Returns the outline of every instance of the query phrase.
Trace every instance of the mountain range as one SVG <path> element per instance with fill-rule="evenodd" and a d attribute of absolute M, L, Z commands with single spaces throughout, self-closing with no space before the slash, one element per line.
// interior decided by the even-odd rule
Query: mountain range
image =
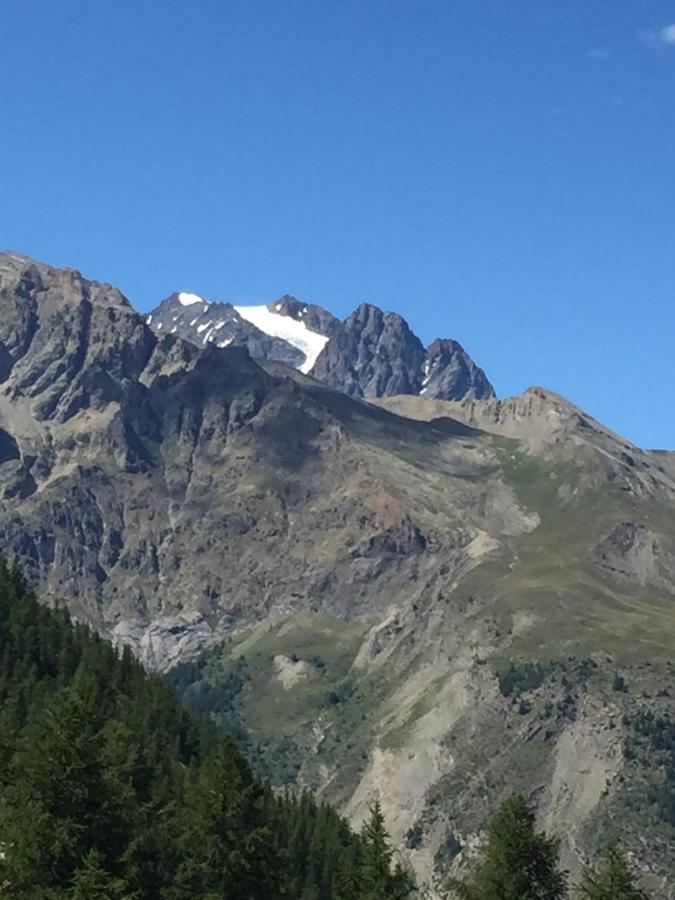
<path fill-rule="evenodd" d="M 494 397 L 494 389 L 485 375 L 456 340 L 436 339 L 426 349 L 401 316 L 368 304 L 360 304 L 343 322 L 321 307 L 303 303 L 288 294 L 267 305 L 245 306 L 206 301 L 194 293 L 178 292 L 169 296 L 149 315 L 147 321 L 158 334 L 176 334 L 200 347 L 213 343 L 220 347 L 244 346 L 253 359 L 284 362 L 351 396 L 369 398 L 406 394 L 449 400 L 468 398 L 483 399 Z"/>
<path fill-rule="evenodd" d="M 71 612 L 175 680 L 186 700 L 247 741 L 274 783 L 307 786 L 333 801 L 358 824 L 379 796 L 390 832 L 431 897 L 437 879 L 463 865 L 480 845 L 489 813 L 514 788 L 530 795 L 546 828 L 561 837 L 564 863 L 574 872 L 606 840 L 621 839 L 657 897 L 675 897 L 675 764 L 672 651 L 675 634 L 675 453 L 637 448 L 549 389 L 531 388 L 515 398 L 497 399 L 487 378 L 454 340 L 437 340 L 425 349 L 400 316 L 363 304 L 341 323 L 327 311 L 286 297 L 262 308 L 209 303 L 192 294 L 174 293 L 146 318 L 115 288 L 10 252 L 0 256 L 0 551 L 17 558 L 53 606 L 67 601 Z"/>

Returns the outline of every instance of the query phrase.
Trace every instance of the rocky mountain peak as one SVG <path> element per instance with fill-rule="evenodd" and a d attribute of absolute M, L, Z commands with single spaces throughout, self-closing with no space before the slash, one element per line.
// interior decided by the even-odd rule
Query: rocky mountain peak
<path fill-rule="evenodd" d="M 339 325 L 339 320 L 324 308 L 315 304 L 303 302 L 291 295 L 286 294 L 267 306 L 267 309 L 276 314 L 290 317 L 304 325 L 306 329 L 324 337 L 331 337 Z"/>
<path fill-rule="evenodd" d="M 457 341 L 437 339 L 426 350 L 403 317 L 394 312 L 385 311 L 364 302 L 345 320 L 318 360 L 312 374 L 331 385 L 355 396 L 380 397 L 401 394 L 423 395 L 442 399 L 481 398 L 494 397 L 494 391 L 484 372 L 473 361 Z"/>
<path fill-rule="evenodd" d="M 483 370 L 478 367 L 458 342 L 451 339 L 436 339 L 427 349 L 422 386 L 419 393 L 442 399 L 455 399 L 459 398 L 476 399 L 485 399 L 494 397 L 495 393 Z"/>
<path fill-rule="evenodd" d="M 77 269 L 69 267 L 57 268 L 38 261 L 26 255 L 12 251 L 0 252 L 0 289 L 16 297 L 31 298 L 48 289 L 53 293 L 57 292 L 59 297 L 65 304 L 87 302 L 116 306 L 132 310 L 130 302 L 115 286 L 93 280 L 85 279 Z"/>
<path fill-rule="evenodd" d="M 4 395 L 13 399 L 23 398 L 29 405 L 32 415 L 39 420 L 53 418 L 65 421 L 84 405 L 94 405 L 118 398 L 126 382 L 138 377 L 157 342 L 156 338 L 119 290 L 108 284 L 87 280 L 75 269 L 56 269 L 17 254 L 0 254 L 0 302 L 3 312 L 0 322 L 0 378 L 4 384 Z"/>
<path fill-rule="evenodd" d="M 620 749 L 635 739 L 628 722 L 640 708 L 673 718 L 671 666 L 655 681 L 656 665 L 672 656 L 675 585 L 675 467 L 671 455 L 637 450 L 558 395 L 537 386 L 506 400 L 475 398 L 479 375 L 456 340 L 435 340 L 426 350 L 400 316 L 363 304 L 328 336 L 315 368 L 330 362 L 338 391 L 272 364 L 266 371 L 252 359 L 244 342 L 305 340 L 309 352 L 319 332 L 302 324 L 313 308 L 298 301 L 249 308 L 215 303 L 185 292 L 166 298 L 158 324 L 137 314 L 115 288 L 11 254 L 0 255 L 0 548 L 19 562 L 50 603 L 67 602 L 72 613 L 120 643 L 131 644 L 148 664 L 164 669 L 217 642 L 192 671 L 222 686 L 222 674 L 246 654 L 254 676 L 240 696 L 242 725 L 279 765 L 279 722 L 300 785 L 317 785 L 358 820 L 377 795 L 422 884 L 456 820 L 473 843 L 483 828 L 486 789 L 473 778 L 478 760 L 499 793 L 525 789 L 541 798 L 542 821 L 556 823 L 570 853 L 598 822 L 644 791 L 646 770 Z M 622 817 L 637 846 L 647 846 L 649 872 L 666 871 L 668 840 L 642 841 L 656 825 L 651 801 L 642 820 Z M 345 395 L 345 384 L 356 394 L 405 388 L 419 393 L 365 403 Z M 663 790 L 664 759 L 658 755 L 649 791 Z M 425 389 L 465 395 L 453 402 L 418 395 Z M 628 692 L 610 687 L 620 665 Z M 179 324 L 193 329 L 194 341 L 181 340 Z M 274 338 L 250 319 L 288 336 Z M 541 668 L 543 682 L 528 681 Z"/>
<path fill-rule="evenodd" d="M 419 394 L 446 399 L 494 397 L 494 391 L 485 374 L 458 343 L 452 340 L 437 340 L 426 350 L 403 316 L 366 302 L 360 304 L 342 322 L 320 305 L 304 302 L 287 293 L 269 304 L 257 306 L 207 303 L 195 294 L 174 294 L 157 307 L 147 319 L 155 330 L 176 333 L 200 346 L 213 342 L 225 347 L 231 343 L 246 346 L 254 358 L 284 362 L 352 396 L 370 398 L 403 394 Z"/>
<path fill-rule="evenodd" d="M 293 296 L 288 294 L 284 294 L 275 301 L 268 305 L 273 308 L 278 312 L 285 315 L 289 315 L 295 318 L 300 317 L 307 305 Z"/>
<path fill-rule="evenodd" d="M 164 299 L 146 319 L 156 333 L 177 335 L 201 348 L 211 344 L 223 348 L 232 345 L 246 348 L 253 358 L 277 360 L 298 367 L 304 363 L 305 355 L 302 350 L 281 337 L 265 332 L 243 314 L 246 309 L 264 310 L 271 316 L 272 303 L 269 307 L 236 307 L 228 302 L 207 301 L 197 294 L 189 292 L 177 292 Z"/>
<path fill-rule="evenodd" d="M 318 358 L 312 374 L 320 380 L 353 396 L 364 397 L 376 397 L 394 394 L 418 393 L 421 387 L 422 373 L 425 357 L 424 346 L 410 329 L 405 319 L 397 313 L 387 312 L 375 306 L 363 302 L 343 322 Z"/>

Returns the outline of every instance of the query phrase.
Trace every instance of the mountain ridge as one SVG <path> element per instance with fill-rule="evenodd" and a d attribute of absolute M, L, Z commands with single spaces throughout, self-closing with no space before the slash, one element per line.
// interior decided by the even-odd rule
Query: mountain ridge
<path fill-rule="evenodd" d="M 148 314 L 147 320 L 156 332 L 176 333 L 201 347 L 212 341 L 222 347 L 232 344 L 246 346 L 253 358 L 285 362 L 352 396 L 369 398 L 401 393 L 420 394 L 447 399 L 493 397 L 494 390 L 487 377 L 458 342 L 450 339 L 436 339 L 426 349 L 401 315 L 362 302 L 341 322 L 321 306 L 303 303 L 289 294 L 265 305 L 248 306 L 208 301 L 195 294 L 173 293 Z M 192 298 L 188 304 L 181 302 L 181 296 Z"/>

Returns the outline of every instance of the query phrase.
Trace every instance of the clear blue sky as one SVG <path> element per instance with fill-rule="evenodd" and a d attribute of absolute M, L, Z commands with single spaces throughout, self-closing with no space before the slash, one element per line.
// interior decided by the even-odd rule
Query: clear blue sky
<path fill-rule="evenodd" d="M 459 339 L 490 375 L 501 396 L 538 384 L 558 390 L 637 443 L 675 448 L 672 390 L 675 379 L 675 32 L 675 2 L 623 0 L 323 0 L 6 0 L 2 3 L 0 244 L 117 284 L 144 311 L 175 289 L 193 290 L 211 298 L 260 303 L 287 291 L 344 315 L 363 300 L 402 312 L 424 340 L 447 335 Z"/>

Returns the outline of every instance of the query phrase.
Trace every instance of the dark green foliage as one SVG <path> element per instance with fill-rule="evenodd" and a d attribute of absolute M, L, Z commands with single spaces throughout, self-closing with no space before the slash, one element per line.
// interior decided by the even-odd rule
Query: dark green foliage
<path fill-rule="evenodd" d="M 636 886 L 634 877 L 629 866 L 624 853 L 617 847 L 612 847 L 607 852 L 600 866 L 597 870 L 586 868 L 583 873 L 581 881 L 576 890 L 584 898 L 588 900 L 649 900 L 648 895 Z"/>
<path fill-rule="evenodd" d="M 660 775 L 657 783 L 645 792 L 646 801 L 652 804 L 661 820 L 675 828 L 675 724 L 669 715 L 658 716 L 651 711 L 640 711 L 626 720 L 626 724 L 631 728 L 637 739 L 633 745 L 629 743 L 625 749 L 625 756 L 629 759 L 639 757 L 641 748 L 645 748 L 650 769 L 655 771 L 657 762 Z"/>
<path fill-rule="evenodd" d="M 247 659 L 243 656 L 239 657 L 227 671 L 222 673 L 215 684 L 202 677 L 208 662 L 208 655 L 203 655 L 196 661 L 188 661 L 173 668 L 165 677 L 166 681 L 175 691 L 189 711 L 200 717 L 210 717 L 218 727 L 232 735 L 240 750 L 249 755 L 255 755 L 256 750 L 243 723 L 242 693 L 250 681 Z"/>
<path fill-rule="evenodd" d="M 558 863 L 558 846 L 556 841 L 536 831 L 534 812 L 524 797 L 516 795 L 505 802 L 490 822 L 487 851 L 470 880 L 465 882 L 454 881 L 450 885 L 454 895 L 465 900 L 561 900 L 566 894 L 567 875 L 560 871 Z"/>
<path fill-rule="evenodd" d="M 362 840 L 360 865 L 361 881 L 359 900 L 404 900 L 408 895 L 408 882 L 403 872 L 397 868 L 392 877 L 391 873 L 393 853 L 388 843 L 388 838 L 384 825 L 384 820 L 380 806 L 377 802 L 371 809 L 371 815 L 361 831 Z"/>
<path fill-rule="evenodd" d="M 627 687 L 624 676 L 619 673 L 615 673 L 612 685 L 612 689 L 617 692 L 627 692 Z"/>
<path fill-rule="evenodd" d="M 424 832 L 422 827 L 418 821 L 413 827 L 408 829 L 406 833 L 406 846 L 410 849 L 418 849 L 423 844 L 424 836 Z"/>
<path fill-rule="evenodd" d="M 233 663 L 218 669 L 216 675 L 208 669 L 214 663 L 214 656 L 207 652 L 194 661 L 188 661 L 177 666 L 165 675 L 165 680 L 176 692 L 189 711 L 201 717 L 210 719 L 219 730 L 229 733 L 239 749 L 249 760 L 257 776 L 276 784 L 294 784 L 301 764 L 298 749 L 290 738 L 285 736 L 262 743 L 255 740 L 246 726 L 244 714 L 244 695 L 250 688 L 251 676 L 246 656 L 239 656 Z"/>
<path fill-rule="evenodd" d="M 347 703 L 355 693 L 355 686 L 353 678 L 349 677 L 342 680 L 336 687 L 336 689 L 328 693 L 326 697 L 326 704 L 330 706 L 334 706 L 338 704 Z"/>
<path fill-rule="evenodd" d="M 505 696 L 517 696 L 528 691 L 533 690 L 541 686 L 548 677 L 554 672 L 557 667 L 555 663 L 550 663 L 527 661 L 511 662 L 508 667 L 498 670 L 497 675 L 501 693 Z"/>
<path fill-rule="evenodd" d="M 282 857 L 272 843 L 272 827 L 265 810 L 265 791 L 253 779 L 249 767 L 230 741 L 226 739 L 219 742 L 193 771 L 185 784 L 181 807 L 174 812 L 175 830 L 178 835 L 179 862 L 175 882 L 166 895 L 177 898 L 199 896 L 229 897 L 237 900 L 274 895 L 279 884 L 283 882 Z"/>
<path fill-rule="evenodd" d="M 71 900 L 119 900 L 133 900 L 139 895 L 130 891 L 124 880 L 112 876 L 105 868 L 101 855 L 92 850 L 87 852 L 73 876 L 71 889 L 68 895 Z"/>
<path fill-rule="evenodd" d="M 213 727 L 190 716 L 163 681 L 146 673 L 127 650 L 121 655 L 85 627 L 72 624 L 65 613 L 41 608 L 18 572 L 0 561 L 0 883 L 2 894 L 21 900 L 277 900 L 297 898 L 304 900 L 373 900 L 408 896 L 404 878 L 393 865 L 379 816 L 359 836 L 330 808 L 308 797 L 276 797 L 257 780 L 231 738 L 218 736 Z M 236 666 L 220 701 L 224 710 L 231 709 L 246 678 L 245 661 Z"/>

